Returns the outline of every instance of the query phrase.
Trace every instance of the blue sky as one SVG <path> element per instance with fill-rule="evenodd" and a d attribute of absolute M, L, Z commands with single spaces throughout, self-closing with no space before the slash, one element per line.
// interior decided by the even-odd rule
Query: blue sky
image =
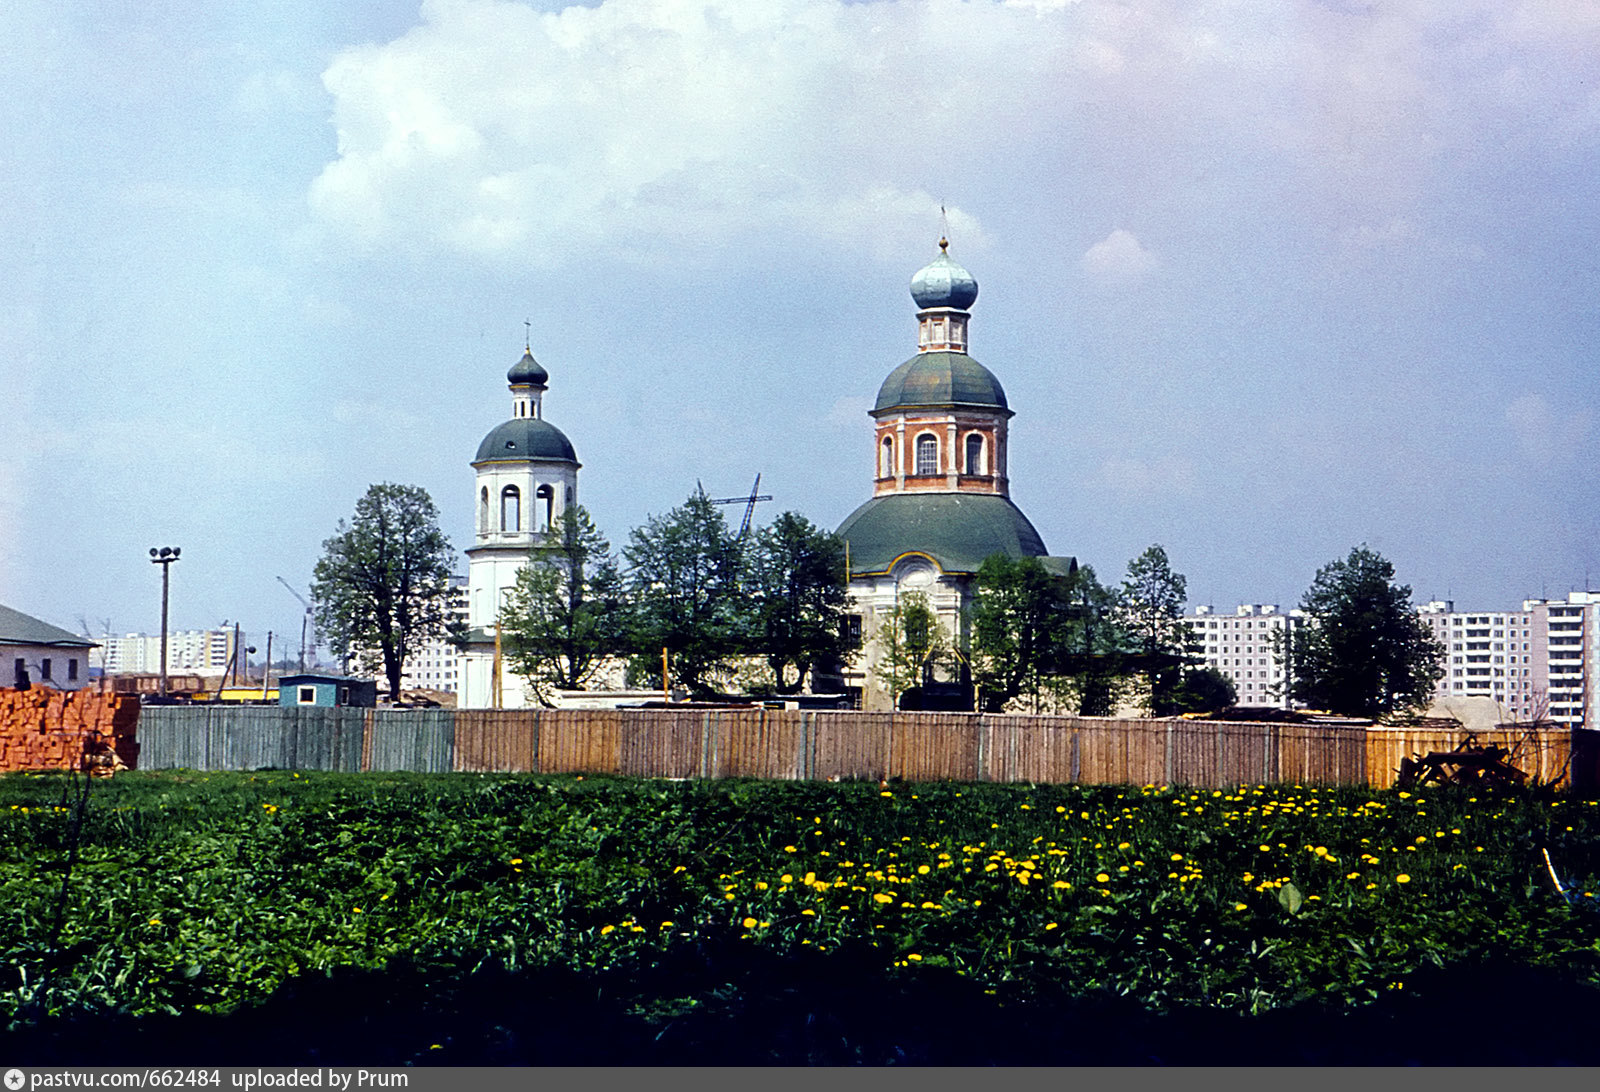
<path fill-rule="evenodd" d="M 916 348 L 909 276 L 934 255 L 946 205 L 954 254 L 980 281 L 971 352 L 1002 380 L 1012 405 L 1011 492 L 1055 554 L 1073 554 L 1110 582 L 1152 541 L 1188 576 L 1191 603 L 1297 602 L 1318 567 L 1364 541 L 1390 558 L 1417 596 L 1490 609 L 1600 583 L 1595 359 L 1600 316 L 1600 7 L 1563 2 L 1290 3 L 609 0 L 585 7 L 463 0 L 357 5 L 20 3 L 0 10 L 0 390 L 0 601 L 69 628 L 155 631 L 160 583 L 146 549 L 177 543 L 172 624 L 296 632 L 300 608 L 276 577 L 306 591 L 321 544 L 373 481 L 425 486 L 458 548 L 471 544 L 472 452 L 510 409 L 504 379 L 531 321 L 533 352 L 552 374 L 545 413 L 578 447 L 581 499 L 614 542 L 703 483 L 715 496 L 740 493 L 759 470 L 773 504 L 835 527 L 871 490 L 870 405 L 881 379 Z"/>

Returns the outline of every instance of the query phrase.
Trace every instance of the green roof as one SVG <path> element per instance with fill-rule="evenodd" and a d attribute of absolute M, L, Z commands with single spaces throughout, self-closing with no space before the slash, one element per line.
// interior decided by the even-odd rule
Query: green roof
<path fill-rule="evenodd" d="M 79 648 L 98 647 L 94 642 L 16 610 L 0 605 L 0 644 L 11 644 Z"/>
<path fill-rule="evenodd" d="M 577 463 L 575 452 L 570 442 L 560 430 L 542 419 L 529 417 L 514 419 L 503 423 L 488 434 L 482 442 L 473 461 L 474 464 L 489 461 L 549 461 Z"/>
<path fill-rule="evenodd" d="M 1047 558 L 1048 550 L 1028 518 L 1006 497 L 994 494 L 946 493 L 898 493 L 872 498 L 842 522 L 837 533 L 849 543 L 852 574 L 886 573 L 898 558 L 912 552 L 928 555 L 946 572 L 976 572 L 986 558 L 997 553 L 1013 557 L 1034 556 L 1046 560 L 1049 568 L 1069 571 L 1074 566 L 1071 558 Z"/>
<path fill-rule="evenodd" d="M 985 367 L 967 354 L 953 351 L 931 351 L 917 354 L 892 371 L 880 387 L 873 415 L 897 408 L 964 406 L 998 409 L 1010 416 L 1004 392 L 997 378 Z"/>

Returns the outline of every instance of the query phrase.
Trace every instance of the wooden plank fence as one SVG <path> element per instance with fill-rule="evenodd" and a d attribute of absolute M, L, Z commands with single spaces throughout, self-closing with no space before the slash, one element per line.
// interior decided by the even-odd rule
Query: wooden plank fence
<path fill-rule="evenodd" d="M 1303 724 L 922 713 L 860 713 L 758 709 L 566 710 L 391 710 L 207 706 L 143 708 L 138 728 L 142 769 L 246 770 L 264 768 L 357 771 L 598 773 L 641 777 L 802 779 L 1147 784 L 1220 788 L 1249 783 L 1392 786 L 1401 758 L 1459 745 L 1466 733 Z M 1476 734 L 1479 743 L 1499 743 L 1513 752 L 1513 762 L 1543 784 L 1586 786 L 1600 780 L 1600 747 L 1577 741 L 1568 729 Z"/>

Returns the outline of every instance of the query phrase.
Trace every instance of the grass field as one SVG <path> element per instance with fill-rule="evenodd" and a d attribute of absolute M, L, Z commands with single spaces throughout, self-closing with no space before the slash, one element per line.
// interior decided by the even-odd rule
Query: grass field
<path fill-rule="evenodd" d="M 66 776 L 0 777 L 0 1053 L 17 1061 L 291 1064 L 695 1062 L 1010 1064 L 1032 1062 L 1598 1062 L 1590 1028 L 1600 1012 L 1600 915 L 1557 898 L 1544 874 L 1541 846 L 1580 888 L 1600 874 L 1596 802 L 1527 792 L 1378 792 L 1279 785 L 1220 792 L 1131 787 L 655 781 L 529 776 L 132 773 L 93 786 L 81 810 Z"/>

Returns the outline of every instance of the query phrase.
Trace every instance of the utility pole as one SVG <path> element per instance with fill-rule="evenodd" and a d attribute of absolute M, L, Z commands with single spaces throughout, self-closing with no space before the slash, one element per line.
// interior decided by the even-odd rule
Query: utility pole
<path fill-rule="evenodd" d="M 168 613 L 170 564 L 179 560 L 180 547 L 162 547 L 149 549 L 151 562 L 162 566 L 162 596 L 160 652 L 160 696 L 164 701 L 168 694 Z"/>

